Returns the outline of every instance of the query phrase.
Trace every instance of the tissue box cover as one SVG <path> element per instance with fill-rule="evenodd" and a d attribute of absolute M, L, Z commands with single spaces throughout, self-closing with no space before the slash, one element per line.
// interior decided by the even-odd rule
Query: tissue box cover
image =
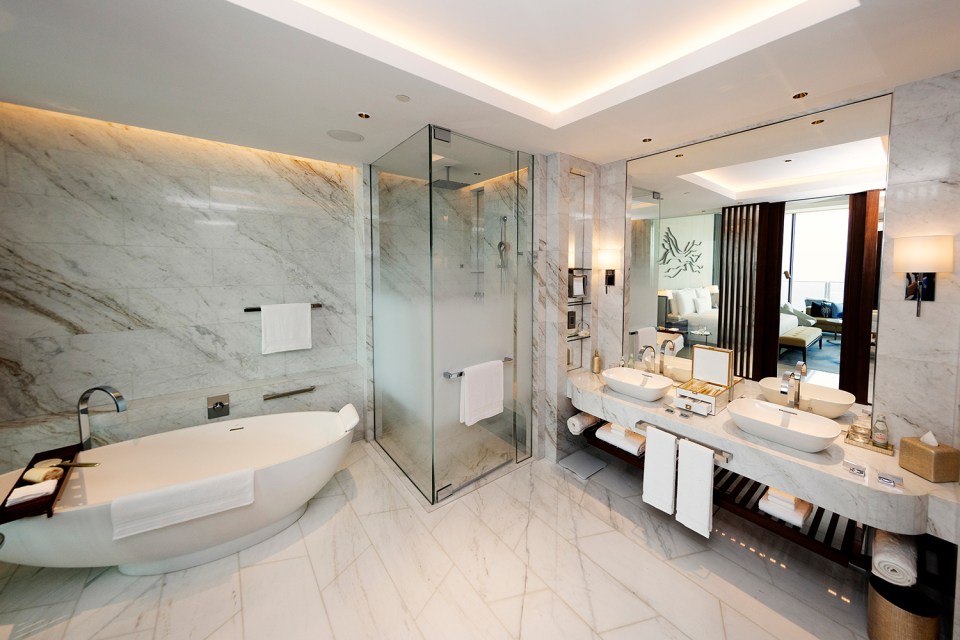
<path fill-rule="evenodd" d="M 899 466 L 932 482 L 951 482 L 960 480 L 960 450 L 941 444 L 935 447 L 929 445 L 914 437 L 900 439 L 900 445 Z"/>

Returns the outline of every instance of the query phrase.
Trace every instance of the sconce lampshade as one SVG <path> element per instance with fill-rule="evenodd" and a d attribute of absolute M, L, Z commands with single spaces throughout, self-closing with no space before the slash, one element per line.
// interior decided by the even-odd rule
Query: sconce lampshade
<path fill-rule="evenodd" d="M 672 290 L 658 290 L 658 296 L 665 297 L 669 299 L 672 299 Z"/>
<path fill-rule="evenodd" d="M 893 271 L 908 273 L 952 273 L 954 269 L 954 237 L 947 235 L 942 236 L 895 237 L 893 247 Z"/>

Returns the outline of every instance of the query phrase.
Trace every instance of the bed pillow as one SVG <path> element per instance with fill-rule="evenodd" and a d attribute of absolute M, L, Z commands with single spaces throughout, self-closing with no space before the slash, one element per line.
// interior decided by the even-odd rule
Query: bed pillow
<path fill-rule="evenodd" d="M 782 303 L 780 310 L 781 313 L 795 315 L 798 319 L 799 326 L 814 326 L 816 323 L 816 319 L 803 311 L 798 309 L 789 303 Z"/>
<path fill-rule="evenodd" d="M 694 304 L 695 312 L 699 314 L 707 312 L 712 309 L 712 305 L 710 299 L 706 298 L 697 297 L 693 299 Z"/>
<path fill-rule="evenodd" d="M 694 304 L 695 297 L 693 291 L 688 289 L 684 289 L 682 290 L 675 290 L 673 293 L 673 299 L 675 306 L 676 314 L 681 316 L 691 314 L 696 312 Z"/>
<path fill-rule="evenodd" d="M 700 298 L 710 298 L 710 292 L 708 287 L 697 287 L 695 290 L 695 297 Z"/>

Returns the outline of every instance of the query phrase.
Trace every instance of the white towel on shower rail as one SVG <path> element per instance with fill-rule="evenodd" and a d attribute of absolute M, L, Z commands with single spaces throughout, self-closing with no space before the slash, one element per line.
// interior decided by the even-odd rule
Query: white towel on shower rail
<path fill-rule="evenodd" d="M 464 368 L 461 380 L 460 397 L 460 421 L 469 426 L 474 424 L 480 420 L 502 413 L 504 408 L 503 376 L 504 364 L 502 360 L 495 360 Z"/>
<path fill-rule="evenodd" d="M 307 303 L 265 305 L 261 306 L 261 352 L 264 354 L 312 348 L 311 323 L 311 305 Z"/>
<path fill-rule="evenodd" d="M 119 497 L 112 502 L 110 508 L 114 540 L 123 538 L 251 504 L 254 502 L 254 469 L 244 469 L 239 471 Z"/>

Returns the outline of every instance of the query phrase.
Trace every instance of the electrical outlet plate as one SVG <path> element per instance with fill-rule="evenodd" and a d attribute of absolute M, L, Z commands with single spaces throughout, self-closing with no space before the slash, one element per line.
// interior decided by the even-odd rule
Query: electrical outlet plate
<path fill-rule="evenodd" d="M 207 398 L 207 413 L 208 419 L 213 419 L 225 417 L 229 415 L 229 405 L 230 403 L 229 394 L 222 394 L 224 395 L 211 396 Z"/>

